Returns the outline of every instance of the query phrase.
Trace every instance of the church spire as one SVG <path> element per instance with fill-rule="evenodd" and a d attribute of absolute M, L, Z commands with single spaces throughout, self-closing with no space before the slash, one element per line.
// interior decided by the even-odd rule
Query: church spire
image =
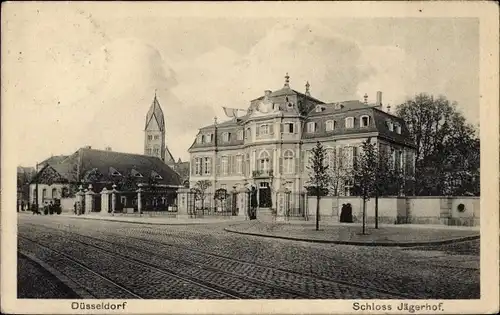
<path fill-rule="evenodd" d="M 285 76 L 285 80 L 284 87 L 288 88 L 290 87 L 289 84 L 290 80 L 289 82 L 290 77 L 288 73 L 288 71 Z"/>

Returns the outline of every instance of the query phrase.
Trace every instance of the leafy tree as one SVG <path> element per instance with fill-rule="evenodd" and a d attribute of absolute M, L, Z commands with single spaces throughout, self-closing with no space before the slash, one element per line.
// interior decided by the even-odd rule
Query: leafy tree
<path fill-rule="evenodd" d="M 362 149 L 358 157 L 354 170 L 354 176 L 355 190 L 363 197 L 363 210 L 362 214 L 363 234 L 365 234 L 366 216 L 366 203 L 376 190 L 376 186 L 378 171 L 377 173 L 378 163 L 378 155 L 376 146 L 372 143 L 370 137 L 367 140 L 363 142 L 361 149 Z"/>
<path fill-rule="evenodd" d="M 324 191 L 328 188 L 330 180 L 328 172 L 328 166 L 325 162 L 326 155 L 326 151 L 319 141 L 318 141 L 316 145 L 312 150 L 312 154 L 310 158 L 310 162 L 307 168 L 310 171 L 309 176 L 309 183 L 312 187 L 311 189 L 315 192 L 317 200 L 316 211 L 316 230 L 319 230 L 319 218 L 320 198 Z"/>
<path fill-rule="evenodd" d="M 479 144 L 474 127 L 466 122 L 462 114 L 458 111 L 456 103 L 452 103 L 443 96 L 436 98 L 426 94 L 420 94 L 399 106 L 396 111 L 396 115 L 404 119 L 411 135 L 417 147 L 416 152 L 415 186 L 417 195 L 441 195 L 447 193 L 460 194 L 465 193 L 459 184 L 454 190 L 449 188 L 450 177 L 456 179 L 455 177 L 468 177 L 465 181 L 469 183 L 467 190 L 479 191 L 479 181 L 474 179 L 479 167 Z M 463 159 L 457 164 L 457 158 Z"/>
<path fill-rule="evenodd" d="M 197 200 L 201 200 L 202 209 L 204 209 L 204 203 L 206 196 L 206 190 L 212 186 L 212 182 L 208 180 L 201 180 L 196 182 L 195 187 L 191 188 L 191 192 L 194 193 L 195 197 Z"/>

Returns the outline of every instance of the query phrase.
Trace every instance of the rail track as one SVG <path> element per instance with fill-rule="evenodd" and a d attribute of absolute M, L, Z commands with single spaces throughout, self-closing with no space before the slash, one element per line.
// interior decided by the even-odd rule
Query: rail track
<path fill-rule="evenodd" d="M 304 280 L 317 281 L 327 285 L 344 286 L 365 291 L 378 292 L 380 297 L 385 296 L 389 298 L 414 298 L 414 296 L 409 296 L 401 293 L 354 283 L 317 276 L 309 275 L 302 273 L 264 265 L 235 258 L 225 256 L 187 247 L 181 245 L 169 243 L 128 235 L 126 237 L 143 243 L 144 248 L 139 248 L 127 244 L 111 241 L 110 237 L 124 238 L 121 235 L 108 232 L 97 232 L 106 237 L 105 241 L 92 235 L 87 235 L 78 233 L 71 231 L 63 231 L 43 225 L 44 228 L 60 233 L 74 235 L 80 238 L 82 237 L 117 247 L 126 247 L 150 256 L 158 253 L 152 250 L 144 249 L 153 244 L 169 247 L 203 256 L 240 264 L 252 268 L 258 268 L 280 273 L 292 277 L 299 277 Z M 161 256 L 164 259 L 177 263 L 191 265 L 211 272 L 222 273 L 229 277 L 235 277 L 256 285 L 289 294 L 289 298 L 325 298 L 325 295 L 317 295 L 288 287 L 286 286 L 273 284 L 266 281 L 224 270 L 202 263 Z M 148 265 L 152 268 L 158 268 L 158 266 L 137 259 L 129 256 L 113 252 L 113 255 L 118 255 L 121 257 Z M 100 246 L 77 240 L 77 242 L 105 251 L 110 250 Z M 246 296 L 240 296 L 240 298 L 249 298 Z M 38 228 L 41 225 L 33 225 Z M 194 281 L 199 281 L 199 279 L 194 279 Z M 200 257 L 200 260 L 205 260 Z"/>

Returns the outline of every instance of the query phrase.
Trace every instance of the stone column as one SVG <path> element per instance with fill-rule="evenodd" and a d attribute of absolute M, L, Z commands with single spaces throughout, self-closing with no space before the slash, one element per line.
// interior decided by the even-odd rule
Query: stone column
<path fill-rule="evenodd" d="M 143 186 L 142 183 L 139 183 L 138 186 L 139 188 L 136 190 L 137 194 L 137 203 L 138 213 L 141 214 L 142 214 L 142 198 L 141 200 L 143 190 L 142 187 Z"/>
<path fill-rule="evenodd" d="M 92 190 L 92 184 L 89 184 L 88 190 L 85 194 L 85 212 L 88 214 L 92 212 L 94 207 L 94 202 L 93 204 L 94 198 L 94 193 Z"/>
<path fill-rule="evenodd" d="M 75 214 L 79 215 L 83 213 L 82 212 L 84 209 L 83 210 L 82 205 L 84 198 L 83 188 L 80 184 L 79 189 L 79 190 L 76 194 L 77 207 L 76 208 L 77 213 Z"/>
<path fill-rule="evenodd" d="M 107 214 L 109 210 L 109 191 L 104 187 L 101 192 L 101 214 Z"/>
<path fill-rule="evenodd" d="M 116 184 L 113 184 L 112 188 L 113 188 L 111 192 L 112 194 L 111 210 L 112 215 L 114 215 L 116 208 L 116 197 L 117 193 L 116 186 L 117 188 Z"/>
<path fill-rule="evenodd" d="M 177 192 L 178 208 L 176 217 L 185 219 L 186 218 L 190 218 L 189 209 L 188 199 L 190 196 L 190 190 L 187 188 L 179 188 Z"/>
<path fill-rule="evenodd" d="M 249 214 L 248 212 L 250 200 L 249 199 L 249 194 L 250 190 L 247 187 L 243 186 L 238 192 L 237 200 L 238 208 L 238 217 L 242 219 L 248 220 L 249 218 Z"/>

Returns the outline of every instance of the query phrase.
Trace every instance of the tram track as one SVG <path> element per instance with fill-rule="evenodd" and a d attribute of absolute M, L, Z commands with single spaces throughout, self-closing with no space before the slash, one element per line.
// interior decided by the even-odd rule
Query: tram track
<path fill-rule="evenodd" d="M 127 239 L 133 239 L 142 243 L 143 248 L 138 248 L 130 245 L 111 241 L 108 237 L 124 237 L 117 234 L 106 232 L 98 232 L 106 238 L 106 243 L 130 248 L 148 255 L 155 254 L 159 251 L 153 252 L 144 248 L 151 247 L 152 243 L 160 246 L 174 248 L 178 250 L 190 252 L 200 256 L 198 261 L 204 261 L 203 256 L 234 263 L 239 264 L 241 268 L 258 268 L 265 272 L 277 272 L 284 277 L 302 280 L 319 282 L 323 286 L 335 286 L 336 290 L 345 291 L 346 287 L 357 290 L 377 292 L 380 297 L 385 296 L 389 298 L 413 298 L 399 292 L 393 292 L 388 290 L 361 285 L 345 281 L 335 280 L 314 275 L 314 276 L 280 268 L 271 267 L 256 263 L 242 260 L 187 247 L 185 246 L 158 241 L 130 235 L 126 235 Z M 294 295 L 298 298 L 327 298 L 322 294 L 314 294 L 310 291 L 306 292 L 281 285 L 272 284 L 266 281 L 224 270 L 202 263 L 182 260 L 169 257 L 165 259 L 179 263 L 188 264 L 214 272 L 223 273 L 230 276 L 235 276 L 251 283 L 267 287 Z M 96 241 L 103 242 L 103 240 L 90 235 L 81 234 L 71 231 L 63 231 L 50 227 L 44 226 L 42 227 L 59 232 L 68 233 L 81 237 L 90 238 Z M 96 247 L 95 245 L 91 245 L 84 242 L 84 244 Z M 288 282 L 288 284 L 294 285 L 294 283 Z"/>

